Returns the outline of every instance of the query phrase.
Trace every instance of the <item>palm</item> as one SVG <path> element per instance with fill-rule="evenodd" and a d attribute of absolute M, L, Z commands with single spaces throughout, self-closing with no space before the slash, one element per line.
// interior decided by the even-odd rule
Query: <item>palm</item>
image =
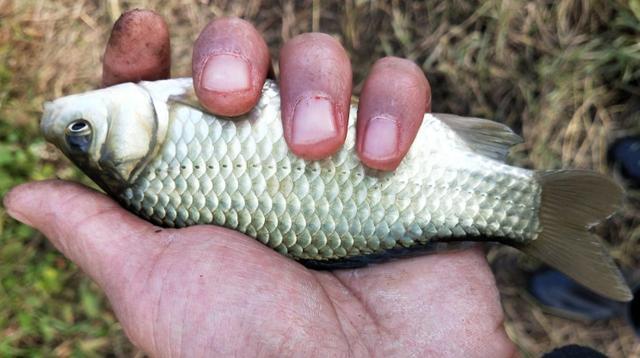
<path fill-rule="evenodd" d="M 481 252 L 471 251 L 435 255 L 397 261 L 362 269 L 322 272 L 310 270 L 251 239 L 229 230 L 211 226 L 202 226 L 176 230 L 160 230 L 126 212 L 106 197 L 76 185 L 60 182 L 33 183 L 19 188 L 7 196 L 5 204 L 12 214 L 43 231 L 63 253 L 76 262 L 98 282 L 107 294 L 127 334 L 141 348 L 156 356 L 181 355 L 187 356 L 240 354 L 250 356 L 291 354 L 331 356 L 337 354 L 388 356 L 503 356 L 511 354 L 513 349 L 502 328 L 502 314 L 493 278 Z"/>

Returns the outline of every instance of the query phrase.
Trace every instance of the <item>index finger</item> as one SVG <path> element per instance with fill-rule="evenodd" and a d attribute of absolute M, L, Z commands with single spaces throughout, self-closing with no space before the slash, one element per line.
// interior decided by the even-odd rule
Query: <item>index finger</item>
<path fill-rule="evenodd" d="M 251 110 L 258 101 L 266 78 L 270 63 L 268 48 L 265 41 L 255 27 L 247 21 L 237 18 L 221 18 L 210 22 L 200 34 L 194 46 L 192 61 L 192 68 L 195 92 L 201 104 L 210 111 L 216 114 L 228 116 L 235 116 L 243 114 Z"/>

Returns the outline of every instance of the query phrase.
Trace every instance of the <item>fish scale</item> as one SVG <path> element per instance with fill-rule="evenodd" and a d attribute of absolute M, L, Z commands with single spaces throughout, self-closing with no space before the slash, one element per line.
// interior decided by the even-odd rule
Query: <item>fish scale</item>
<path fill-rule="evenodd" d="M 183 227 L 196 224 L 216 224 L 246 233 L 282 253 L 298 259 L 324 260 L 351 257 L 395 248 L 472 236 L 502 237 L 521 241 L 535 238 L 539 224 L 537 218 L 540 188 L 529 171 L 509 166 L 461 148 L 444 147 L 442 141 L 457 141 L 450 129 L 431 117 L 427 117 L 405 162 L 419 161 L 421 165 L 402 165 L 393 173 L 385 173 L 365 168 L 354 154 L 355 136 L 354 119 L 356 111 L 351 109 L 348 135 L 343 149 L 327 160 L 308 162 L 294 156 L 287 149 L 280 120 L 279 97 L 269 94 L 276 92 L 275 85 L 266 86 L 261 101 L 247 120 L 223 121 L 180 102 L 169 103 L 169 130 L 159 153 L 121 194 L 120 199 L 125 205 L 155 223 L 170 227 Z"/>

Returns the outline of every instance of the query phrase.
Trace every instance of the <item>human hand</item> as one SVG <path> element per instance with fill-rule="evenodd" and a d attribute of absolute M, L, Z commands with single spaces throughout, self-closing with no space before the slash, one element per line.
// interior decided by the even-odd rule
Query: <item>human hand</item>
<path fill-rule="evenodd" d="M 87 272 L 104 290 L 126 332 L 137 346 L 154 356 L 268 355 L 377 356 L 509 356 L 515 352 L 502 327 L 502 314 L 495 282 L 481 251 L 475 250 L 427 256 L 359 269 L 324 272 L 310 271 L 244 235 L 211 225 L 164 231 L 133 216 L 103 195 L 74 184 L 55 181 L 21 185 L 4 198 L 9 215 L 43 232 L 61 252 Z M 309 158 L 321 157 L 340 147 L 346 118 L 342 112 L 351 92 L 351 72 L 343 48 L 328 36 L 315 34 L 294 39 L 283 48 L 281 59 L 281 83 L 285 132 L 293 151 Z M 196 88 L 203 105 L 215 113 L 228 115 L 247 112 L 256 101 L 269 66 L 265 42 L 247 22 L 227 19 L 212 23 L 204 30 L 226 34 L 221 41 L 214 34 L 198 38 L 194 52 L 194 73 Z M 418 98 L 415 73 L 401 71 L 415 65 L 395 58 L 374 67 L 360 98 L 358 149 L 365 164 L 392 170 L 405 154 L 399 148 L 390 156 L 367 157 L 362 151 L 368 121 L 382 112 L 398 119 L 398 147 L 406 152 L 421 120 L 428 94 Z M 150 12 L 132 12 L 136 16 L 120 23 L 122 33 L 111 38 L 105 57 L 104 84 L 141 79 L 160 79 L 168 76 L 168 30 L 160 18 Z M 217 90 L 207 91 L 201 82 L 208 53 L 230 48 L 251 62 L 248 89 L 234 91 L 236 84 L 217 83 Z M 337 121 L 336 133 L 312 144 L 293 141 L 297 128 L 307 134 L 323 133 L 314 123 L 295 124 L 291 111 L 299 96 L 311 93 L 314 100 L 319 92 L 330 101 Z M 233 73 L 224 54 L 217 64 L 219 72 Z M 374 142 L 394 143 L 376 135 Z"/>
<path fill-rule="evenodd" d="M 252 239 L 227 229 L 211 226 L 198 226 L 182 229 L 161 229 L 130 214 L 106 196 L 79 185 L 60 181 L 48 181 L 21 185 L 8 193 L 3 202 L 11 216 L 41 231 L 63 254 L 76 263 L 103 289 L 125 331 L 134 344 L 152 356 L 294 356 L 504 357 L 514 355 L 514 349 L 502 326 L 502 310 L 492 274 L 480 250 L 445 253 L 401 260 L 360 269 L 325 272 L 309 270 Z"/>
<path fill-rule="evenodd" d="M 293 38 L 282 46 L 279 58 L 281 107 L 285 138 L 291 151 L 302 158 L 315 160 L 328 157 L 342 147 L 346 136 L 352 88 L 352 69 L 347 53 L 338 41 L 328 35 L 319 33 L 306 33 Z M 356 147 L 360 159 L 369 167 L 384 170 L 393 170 L 398 166 L 413 142 L 425 113 L 430 111 L 431 90 L 424 74 L 417 65 L 410 61 L 394 57 L 387 57 L 377 61 L 372 68 L 363 87 L 358 107 Z M 206 26 L 194 44 L 192 63 L 195 91 L 202 105 L 214 114 L 236 116 L 250 111 L 257 102 L 270 67 L 269 53 L 265 41 L 252 24 L 237 18 L 221 18 L 213 21 Z M 125 14 L 116 22 L 104 56 L 103 85 L 109 85 L 129 81 L 154 80 L 168 77 L 170 65 L 169 30 L 163 19 L 151 11 L 135 10 Z"/>

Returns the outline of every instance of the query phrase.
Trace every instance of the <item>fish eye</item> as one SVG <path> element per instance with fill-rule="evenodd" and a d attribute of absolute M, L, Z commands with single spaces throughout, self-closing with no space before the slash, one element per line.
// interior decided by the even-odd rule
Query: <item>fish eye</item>
<path fill-rule="evenodd" d="M 70 123 L 67 128 L 67 134 L 70 135 L 75 135 L 75 136 L 88 134 L 91 130 L 91 128 L 89 124 L 86 120 L 82 119 L 78 119 Z"/>
<path fill-rule="evenodd" d="M 67 126 L 66 131 L 66 141 L 70 149 L 74 151 L 87 152 L 89 148 L 91 141 L 92 137 L 91 132 L 91 127 L 88 121 L 81 119 L 77 119 L 72 122 Z"/>

